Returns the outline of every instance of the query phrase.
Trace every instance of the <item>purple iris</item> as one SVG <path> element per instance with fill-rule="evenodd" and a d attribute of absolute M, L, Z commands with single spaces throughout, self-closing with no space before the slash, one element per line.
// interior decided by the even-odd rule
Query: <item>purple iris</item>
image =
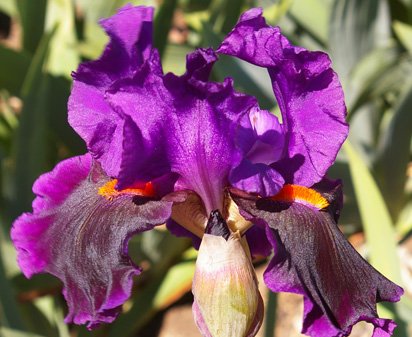
<path fill-rule="evenodd" d="M 222 83 L 209 82 L 208 78 L 217 56 L 213 49 L 199 49 L 187 56 L 187 69 L 185 75 L 163 74 L 157 50 L 152 47 L 152 8 L 125 6 L 113 17 L 100 21 L 110 40 L 100 59 L 83 63 L 73 75 L 74 83 L 69 103 L 69 123 L 86 142 L 89 153 L 63 161 L 35 182 L 33 212 L 24 214 L 14 222 L 11 236 L 18 251 L 18 263 L 26 276 L 46 272 L 57 276 L 64 284 L 63 293 L 70 309 L 65 321 L 94 327 L 103 322 L 112 322 L 131 293 L 133 277 L 141 272 L 128 256 L 127 245 L 131 236 L 167 222 L 172 233 L 193 237 L 196 244 L 210 235 L 230 240 L 245 240 L 252 255 L 273 255 L 264 276 L 265 282 L 271 290 L 297 293 L 304 295 L 304 313 L 303 332 L 311 336 L 347 336 L 356 322 L 363 320 L 375 325 L 374 336 L 391 336 L 395 322 L 377 317 L 376 301 L 398 301 L 404 291 L 371 267 L 346 240 L 336 225 L 342 203 L 341 184 L 325 177 L 347 135 L 346 112 L 341 86 L 326 54 L 292 46 L 279 30 L 266 24 L 260 9 L 253 9 L 243 14 L 235 28 L 225 39 L 217 52 L 234 56 L 256 65 L 267 68 L 282 115 L 282 122 L 269 112 L 260 109 L 255 98 L 235 91 L 230 77 Z M 203 336 L 214 336 L 202 306 L 200 297 L 193 307 L 196 319 Z M 258 318 L 261 303 L 258 297 L 251 296 L 256 311 L 245 331 L 245 336 L 254 336 L 261 322 Z M 240 245 L 234 244 L 227 251 L 230 257 Z M 197 275 L 196 284 L 208 272 L 207 268 Z"/>

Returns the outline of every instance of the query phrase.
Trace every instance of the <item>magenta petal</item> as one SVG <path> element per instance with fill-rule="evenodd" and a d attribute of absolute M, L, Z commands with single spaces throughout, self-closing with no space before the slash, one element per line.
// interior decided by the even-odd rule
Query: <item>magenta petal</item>
<path fill-rule="evenodd" d="M 85 141 L 89 150 L 95 158 L 101 161 L 106 172 L 111 176 L 115 176 L 118 174 L 120 167 L 121 152 L 118 150 L 122 148 L 123 130 L 123 122 L 107 103 L 104 98 L 104 92 L 100 88 L 94 87 L 80 81 L 75 80 L 68 105 L 69 115 L 69 123 Z"/>
<path fill-rule="evenodd" d="M 232 167 L 240 162 L 241 155 L 234 142 L 234 135 L 238 125 L 238 120 L 257 104 L 254 98 L 235 92 L 231 81 L 227 79 L 224 83 L 205 82 L 211 68 L 217 57 L 211 49 L 200 49 L 187 56 L 187 71 L 181 78 L 169 73 L 164 77 L 150 71 L 150 67 L 142 66 L 133 78 L 118 82 L 108 91 L 107 99 L 114 110 L 123 116 L 125 136 L 119 177 L 119 187 L 125 187 L 137 180 L 148 181 L 168 172 L 179 174 L 178 187 L 195 191 L 203 200 L 208 212 L 223 207 L 223 189 L 227 185 L 229 173 Z"/>
<path fill-rule="evenodd" d="M 262 196 L 268 196 L 275 195 L 284 184 L 284 179 L 282 175 L 269 165 L 279 160 L 284 154 L 284 147 L 285 141 L 282 127 L 276 116 L 265 110 L 261 110 L 257 107 L 253 107 L 239 122 L 240 125 L 237 131 L 235 141 L 237 146 L 243 154 L 243 160 L 230 172 L 229 181 L 232 186 L 245 191 L 258 194 Z"/>
<path fill-rule="evenodd" d="M 239 128 L 236 137 L 236 143 L 243 151 L 246 159 L 253 163 L 260 163 L 268 165 L 277 161 L 283 156 L 284 148 L 284 140 L 283 129 L 277 117 L 268 111 L 253 107 L 240 121 L 241 128 Z"/>
<path fill-rule="evenodd" d="M 69 123 L 85 141 L 89 150 L 95 159 L 99 160 L 108 176 L 117 176 L 120 170 L 120 165 L 123 140 L 123 119 L 110 107 L 105 98 L 106 91 L 118 80 L 131 77 L 154 52 L 151 47 L 153 8 L 145 7 L 134 7 L 127 5 L 120 9 L 117 14 L 100 22 L 102 26 L 111 39 L 102 55 L 98 60 L 81 64 L 78 69 L 73 75 L 74 80 L 72 92 L 68 102 L 69 118 Z M 158 73 L 162 72 L 159 60 L 151 62 L 152 71 Z"/>
<path fill-rule="evenodd" d="M 258 194 L 262 196 L 270 196 L 278 193 L 284 184 L 284 178 L 276 170 L 264 164 L 254 164 L 245 159 L 234 169 L 230 172 L 229 180 L 232 186 L 244 191 Z"/>
<path fill-rule="evenodd" d="M 99 21 L 102 27 L 110 38 L 109 42 L 100 58 L 96 61 L 86 62 L 80 65 L 78 69 L 74 74 L 74 79 L 102 89 L 107 88 L 117 80 L 123 78 L 131 77 L 135 71 L 148 59 L 152 52 L 153 8 L 141 6 L 134 7 L 130 5 L 126 5 L 118 10 L 116 14 L 109 18 Z"/>
<path fill-rule="evenodd" d="M 249 214 L 254 222 L 266 225 L 267 236 L 274 249 L 274 255 L 264 275 L 265 282 L 272 291 L 302 294 L 305 300 L 303 325 L 302 332 L 315 337 L 348 336 L 354 324 L 361 320 L 374 324 L 376 336 L 389 336 L 395 325 L 391 320 L 379 318 L 376 311 L 376 303 L 382 301 L 396 302 L 404 292 L 401 288 L 387 279 L 364 260 L 348 242 L 338 228 L 334 220 L 335 211 L 320 211 L 299 203 L 286 203 L 276 202 L 268 198 L 248 199 L 234 196 L 235 201 L 244 214 Z"/>
<path fill-rule="evenodd" d="M 324 52 L 311 52 L 299 47 L 292 46 L 280 32 L 279 28 L 268 26 L 263 18 L 261 9 L 252 9 L 242 15 L 238 23 L 219 48 L 218 52 L 235 56 L 259 66 L 266 67 L 272 80 L 273 89 L 283 117 L 284 129 L 287 141 L 286 145 L 288 152 L 285 157 L 274 166 L 284 177 L 287 183 L 293 183 L 309 187 L 321 180 L 330 166 L 334 161 L 339 150 L 348 133 L 348 127 L 345 121 L 346 111 L 342 89 L 336 74 L 332 71 L 330 59 Z"/>
<path fill-rule="evenodd" d="M 284 136 L 277 118 L 273 115 L 265 111 L 266 115 L 265 122 L 267 121 L 267 123 L 263 123 L 258 121 L 259 124 L 255 126 L 256 138 L 254 143 L 247 153 L 247 159 L 254 163 L 270 164 L 279 160 L 283 154 L 284 150 Z"/>
<path fill-rule="evenodd" d="M 121 306 L 130 296 L 133 276 L 140 274 L 140 269 L 134 265 L 127 252 L 127 244 L 130 237 L 135 234 L 152 228 L 156 225 L 164 223 L 171 213 L 171 202 L 157 201 L 148 201 L 135 204 L 132 195 L 122 195 L 109 200 L 98 193 L 99 188 L 107 182 L 108 178 L 96 163 L 92 165 L 90 154 L 60 162 L 52 172 L 42 175 L 35 183 L 34 192 L 38 195 L 33 203 L 33 213 L 27 213 L 18 218 L 13 225 L 11 236 L 18 253 L 18 262 L 24 274 L 29 277 L 36 273 L 46 272 L 55 275 L 64 283 L 63 293 L 70 309 L 65 321 L 80 324 L 87 324 L 90 329 L 102 322 L 110 322 L 114 320 Z"/>

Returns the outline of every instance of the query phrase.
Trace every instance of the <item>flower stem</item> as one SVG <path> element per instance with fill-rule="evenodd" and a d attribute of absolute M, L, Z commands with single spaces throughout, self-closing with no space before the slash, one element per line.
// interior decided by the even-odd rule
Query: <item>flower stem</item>
<path fill-rule="evenodd" d="M 266 308 L 265 316 L 264 329 L 265 329 L 264 333 L 264 337 L 274 337 L 275 335 L 276 312 L 277 302 L 277 294 L 273 292 L 269 291 L 268 294 Z"/>

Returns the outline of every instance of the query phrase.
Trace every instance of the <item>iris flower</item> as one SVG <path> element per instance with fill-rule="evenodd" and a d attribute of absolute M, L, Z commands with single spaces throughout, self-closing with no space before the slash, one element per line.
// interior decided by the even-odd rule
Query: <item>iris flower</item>
<path fill-rule="evenodd" d="M 18 252 L 18 263 L 27 278 L 37 273 L 50 273 L 63 281 L 63 293 L 68 305 L 67 323 L 86 324 L 90 328 L 114 320 L 131 293 L 133 277 L 142 273 L 128 255 L 127 244 L 132 236 L 165 223 L 173 234 L 191 237 L 199 250 L 193 286 L 195 320 L 203 336 L 255 336 L 262 321 L 263 304 L 257 286 L 252 260 L 255 255 L 272 256 L 264 275 L 264 281 L 271 291 L 296 293 L 304 296 L 303 333 L 312 336 L 347 336 L 356 322 L 365 321 L 374 324 L 374 336 L 390 336 L 396 325 L 393 321 L 377 317 L 376 301 L 398 301 L 403 291 L 368 264 L 347 241 L 337 226 L 342 200 L 341 182 L 326 179 L 326 175 L 348 133 L 343 92 L 327 54 L 293 46 L 278 29 L 267 25 L 259 8 L 246 11 L 217 51 L 267 69 L 282 116 L 282 121 L 267 111 L 260 109 L 255 97 L 235 91 L 230 77 L 220 84 L 208 80 L 212 68 L 218 57 L 213 49 L 198 49 L 187 56 L 185 75 L 164 74 L 157 50 L 152 46 L 153 8 L 127 6 L 100 24 L 111 39 L 99 59 L 81 64 L 73 75 L 74 83 L 68 106 L 70 124 L 87 144 L 88 154 L 61 161 L 52 171 L 41 176 L 34 184 L 33 212 L 21 215 L 14 223 L 11 235 Z"/>

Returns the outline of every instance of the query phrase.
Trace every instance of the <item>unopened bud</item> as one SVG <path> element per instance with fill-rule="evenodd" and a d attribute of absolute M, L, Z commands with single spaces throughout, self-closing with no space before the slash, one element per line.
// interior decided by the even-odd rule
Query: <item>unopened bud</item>
<path fill-rule="evenodd" d="M 263 302 L 258 289 L 258 284 L 249 253 L 243 248 L 239 232 L 231 235 L 227 241 L 223 237 L 206 234 L 203 237 L 196 264 L 196 269 L 192 289 L 194 296 L 193 311 L 194 317 L 199 329 L 204 337 L 254 337 L 259 330 L 263 317 Z"/>

